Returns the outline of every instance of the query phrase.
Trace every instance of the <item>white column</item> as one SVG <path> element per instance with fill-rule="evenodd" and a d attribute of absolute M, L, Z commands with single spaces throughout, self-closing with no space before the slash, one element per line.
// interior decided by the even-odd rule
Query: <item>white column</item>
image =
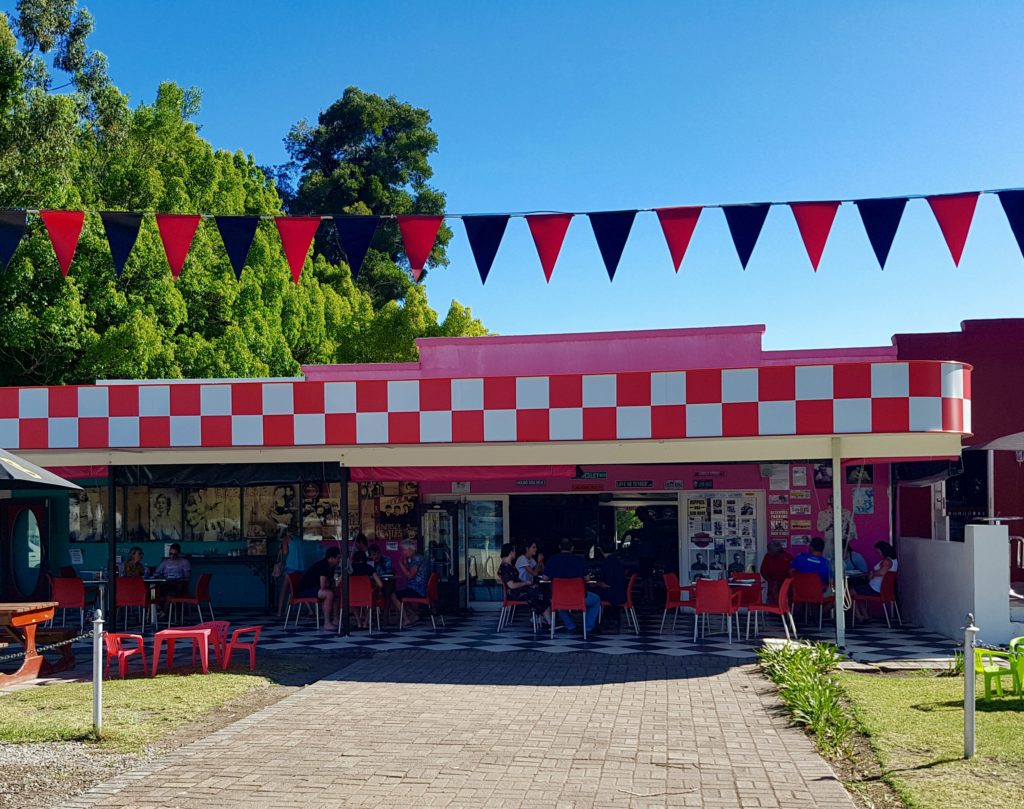
<path fill-rule="evenodd" d="M 833 507 L 833 550 L 835 589 L 836 644 L 842 649 L 845 645 L 845 614 L 844 610 L 845 586 L 843 553 L 842 492 L 842 475 L 840 438 L 835 436 L 831 439 L 832 449 L 832 471 L 833 483 L 832 487 Z"/>

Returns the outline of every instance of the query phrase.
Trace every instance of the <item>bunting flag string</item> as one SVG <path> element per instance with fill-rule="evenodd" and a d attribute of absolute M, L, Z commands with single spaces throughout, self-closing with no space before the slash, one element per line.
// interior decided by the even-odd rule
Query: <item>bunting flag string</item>
<path fill-rule="evenodd" d="M 997 196 L 1023 256 L 1024 250 L 1024 189 L 1014 188 L 929 195 L 909 195 L 881 198 L 696 205 L 586 212 L 608 277 L 614 279 L 638 213 L 656 213 L 676 273 L 678 273 L 704 209 L 721 207 L 741 266 L 746 270 L 772 206 L 785 205 L 791 210 L 812 269 L 817 272 L 840 206 L 852 204 L 856 207 L 874 255 L 884 271 L 908 201 L 922 199 L 928 203 L 955 265 L 959 266 L 981 194 Z M 550 281 L 575 212 L 524 212 L 490 214 L 330 215 L 301 216 L 178 214 L 154 214 L 172 276 L 179 277 L 202 219 L 214 220 L 236 278 L 240 278 L 261 219 L 274 221 L 293 281 L 298 284 L 306 257 L 323 220 L 331 220 L 354 279 L 358 277 L 382 220 L 397 222 L 413 279 L 419 282 L 445 219 L 462 219 L 482 284 L 487 282 L 511 218 L 525 218 L 546 280 Z M 41 218 L 63 275 L 67 276 L 75 255 L 87 213 L 99 213 L 117 276 L 122 275 L 147 213 L 135 212 L 15 209 L 0 211 L 0 271 L 7 270 L 30 224 L 29 213 Z"/>

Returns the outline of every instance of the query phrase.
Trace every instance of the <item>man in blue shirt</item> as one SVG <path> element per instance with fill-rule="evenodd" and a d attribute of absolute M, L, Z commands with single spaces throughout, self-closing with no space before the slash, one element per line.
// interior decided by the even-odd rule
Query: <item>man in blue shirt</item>
<path fill-rule="evenodd" d="M 828 559 L 823 556 L 825 545 L 824 541 L 821 537 L 815 536 L 811 540 L 808 552 L 799 554 L 792 562 L 791 567 L 793 571 L 804 573 L 816 573 L 821 579 L 824 586 L 828 587 L 833 577 L 832 567 Z"/>
<path fill-rule="evenodd" d="M 562 539 L 559 546 L 560 552 L 552 557 L 545 565 L 544 575 L 552 579 L 585 579 L 585 567 L 583 558 L 572 553 L 573 546 L 570 539 Z M 587 592 L 584 621 L 587 634 L 592 633 L 600 611 L 600 599 L 595 593 Z M 569 611 L 559 610 L 559 616 L 569 632 L 575 631 L 576 625 Z"/>

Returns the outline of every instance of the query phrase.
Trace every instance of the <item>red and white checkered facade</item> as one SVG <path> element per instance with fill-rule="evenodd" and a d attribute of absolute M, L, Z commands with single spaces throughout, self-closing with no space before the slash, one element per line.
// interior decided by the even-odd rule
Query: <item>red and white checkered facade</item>
<path fill-rule="evenodd" d="M 912 361 L 626 373 L 340 381 L 236 381 L 152 383 L 0 389 L 0 446 L 13 450 L 138 448 L 330 446 L 634 440 L 881 433 L 970 432 L 970 367 L 956 362 Z"/>

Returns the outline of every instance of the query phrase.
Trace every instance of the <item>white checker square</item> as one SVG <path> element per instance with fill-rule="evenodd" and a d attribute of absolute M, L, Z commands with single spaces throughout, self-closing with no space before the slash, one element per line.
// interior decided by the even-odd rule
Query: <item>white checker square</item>
<path fill-rule="evenodd" d="M 291 415 L 294 411 L 293 385 L 289 383 L 263 383 L 262 388 L 262 403 L 264 415 Z"/>
<path fill-rule="evenodd" d="M 623 406 L 617 408 L 616 416 L 617 424 L 617 439 L 645 439 L 651 437 L 651 406 Z"/>
<path fill-rule="evenodd" d="M 972 432 L 972 401 L 966 398 L 963 402 L 963 419 L 962 430 L 964 433 L 968 433 Z"/>
<path fill-rule="evenodd" d="M 517 436 L 517 425 L 516 410 L 484 410 L 484 441 L 515 441 Z"/>
<path fill-rule="evenodd" d="M 612 374 L 586 375 L 582 377 L 582 399 L 584 407 L 614 407 L 616 403 L 616 391 L 617 387 L 616 376 Z"/>
<path fill-rule="evenodd" d="M 686 406 L 686 427 L 687 437 L 720 437 L 722 433 L 722 404 L 692 404 Z"/>
<path fill-rule="evenodd" d="M 516 408 L 521 409 L 545 409 L 549 407 L 549 378 L 544 376 L 536 377 L 520 377 L 516 379 Z"/>
<path fill-rule="evenodd" d="M 109 413 L 108 406 L 108 388 L 101 386 L 92 386 L 88 387 L 79 387 L 78 392 L 78 417 L 107 417 Z"/>
<path fill-rule="evenodd" d="M 864 398 L 838 399 L 834 401 L 834 432 L 839 433 L 870 433 L 872 429 L 871 400 Z"/>
<path fill-rule="evenodd" d="M 742 403 L 758 401 L 758 373 L 756 369 L 739 369 L 737 370 L 723 370 L 722 375 L 722 403 Z"/>
<path fill-rule="evenodd" d="M 201 446 L 201 416 L 170 416 L 170 446 Z"/>
<path fill-rule="evenodd" d="M 139 416 L 170 416 L 170 404 L 169 387 L 165 385 L 142 385 L 139 389 Z"/>
<path fill-rule="evenodd" d="M 760 402 L 758 406 L 759 430 L 759 435 L 796 435 L 796 401 L 770 401 L 768 402 Z"/>
<path fill-rule="evenodd" d="M 652 405 L 682 405 L 686 403 L 686 372 L 678 372 L 656 372 L 651 374 L 651 397 Z"/>
<path fill-rule="evenodd" d="M 19 419 L 0 419 L 0 447 L 11 449 L 15 449 L 19 448 L 20 442 L 20 434 Z"/>
<path fill-rule="evenodd" d="M 872 398 L 878 398 L 905 397 L 909 396 L 909 367 L 907 363 L 876 363 L 871 365 L 871 380 Z"/>
<path fill-rule="evenodd" d="M 258 446 L 263 444 L 263 417 L 258 415 L 232 416 L 231 422 L 232 436 L 232 446 Z"/>
<path fill-rule="evenodd" d="M 823 365 L 819 366 L 798 366 L 795 370 L 795 394 L 797 400 L 828 400 L 833 398 L 834 392 L 833 384 L 834 374 L 834 368 L 830 365 Z"/>
<path fill-rule="evenodd" d="M 326 443 L 325 428 L 325 414 L 295 414 L 294 419 L 294 437 L 296 445 L 322 445 Z"/>
<path fill-rule="evenodd" d="M 325 413 L 335 414 L 340 413 L 356 413 L 356 382 L 327 382 L 324 386 Z"/>
<path fill-rule="evenodd" d="M 356 440 L 358 444 L 387 444 L 389 434 L 387 413 L 373 412 L 375 413 L 356 413 Z"/>
<path fill-rule="evenodd" d="M 222 416 L 231 415 L 232 397 L 230 385 L 200 385 L 200 414 L 207 416 Z"/>
<path fill-rule="evenodd" d="M 50 418 L 48 422 L 48 448 L 78 448 L 78 418 Z"/>
<path fill-rule="evenodd" d="M 18 391 L 19 399 L 19 417 L 24 418 L 44 418 L 48 416 L 48 388 L 23 388 Z"/>
<path fill-rule="evenodd" d="M 964 386 L 963 379 L 964 371 L 962 366 L 957 363 L 943 363 L 941 369 L 941 393 L 944 398 L 962 398 L 964 394 Z"/>
<path fill-rule="evenodd" d="M 942 402 L 940 397 L 909 397 L 909 428 L 911 432 L 942 431 Z"/>
<path fill-rule="evenodd" d="M 453 411 L 468 411 L 483 410 L 483 379 L 453 379 L 451 383 L 451 402 Z"/>
<path fill-rule="evenodd" d="M 583 430 L 583 408 L 552 408 L 549 412 L 549 436 L 551 440 L 582 440 Z"/>
<path fill-rule="evenodd" d="M 139 417 L 111 417 L 108 422 L 108 438 L 110 447 L 138 447 L 140 443 Z"/>
<path fill-rule="evenodd" d="M 452 416 L 451 411 L 425 411 L 420 413 L 420 443 L 450 443 L 452 439 Z"/>
<path fill-rule="evenodd" d="M 417 412 L 420 406 L 419 401 L 419 380 L 403 380 L 401 381 L 388 381 L 387 385 L 388 405 L 388 412 Z"/>

